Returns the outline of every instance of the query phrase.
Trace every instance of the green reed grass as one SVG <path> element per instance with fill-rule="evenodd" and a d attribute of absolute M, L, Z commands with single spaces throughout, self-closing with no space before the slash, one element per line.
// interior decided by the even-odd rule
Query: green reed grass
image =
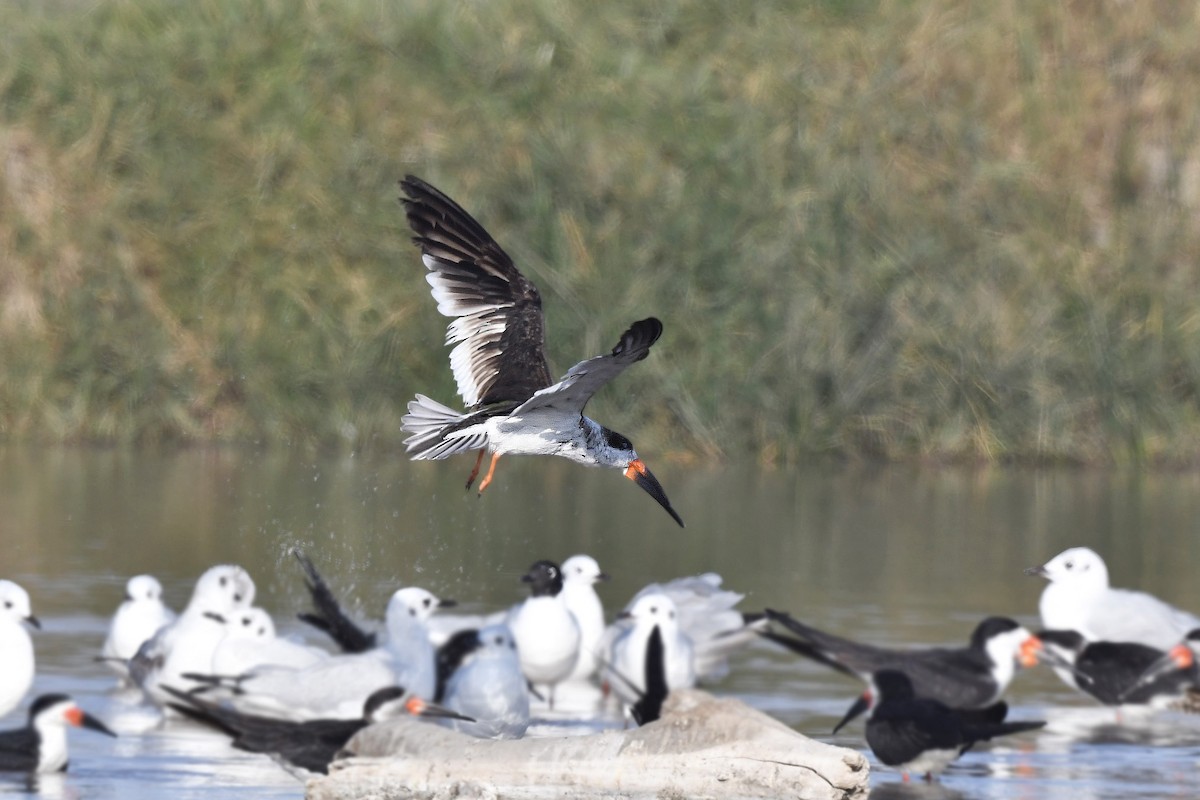
<path fill-rule="evenodd" d="M 0 49 L 0 436 L 57 441 L 217 441 L 397 447 L 404 404 L 416 390 L 453 400 L 442 330 L 396 200 L 398 178 L 412 171 L 442 187 L 481 219 L 543 291 L 555 368 L 611 347 L 630 320 L 655 314 L 667 331 L 651 356 L 596 399 L 596 415 L 634 437 L 644 451 L 792 462 L 818 454 L 919 459 L 1194 462 L 1200 450 L 1200 81 L 1200 19 L 1182 3 L 890 2 L 758 3 L 370 2 L 366 0 L 118 0 L 95 4 L 21 1 L 7 5 Z"/>

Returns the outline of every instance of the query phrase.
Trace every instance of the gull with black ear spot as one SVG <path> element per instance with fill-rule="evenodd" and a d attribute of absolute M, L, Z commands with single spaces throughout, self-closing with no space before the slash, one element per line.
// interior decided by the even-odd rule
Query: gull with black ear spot
<path fill-rule="evenodd" d="M 213 652 L 211 671 L 218 675 L 238 675 L 264 665 L 282 666 L 303 669 L 329 657 L 328 652 L 277 635 L 273 620 L 263 608 L 252 607 L 234 612 L 225 619 L 225 634 Z"/>
<path fill-rule="evenodd" d="M 591 397 L 631 365 L 645 358 L 664 330 L 661 322 L 653 317 L 634 322 L 609 353 L 578 362 L 557 382 L 553 382 L 544 351 L 544 318 L 538 289 L 519 272 L 509 256 L 477 221 L 447 195 L 420 179 L 409 175 L 400 184 L 406 196 L 402 200 L 439 312 L 454 319 L 447 328 L 446 343 L 456 345 L 449 359 L 466 411 L 461 413 L 418 393 L 401 423 L 410 436 L 404 443 L 413 460 L 442 459 L 461 452 L 480 451 L 466 485 L 474 484 L 486 452 L 492 455 L 489 468 L 479 485 L 480 494 L 491 484 L 498 459 L 504 454 L 558 456 L 588 466 L 616 468 L 654 498 L 682 528 L 683 522 L 659 483 L 627 438 L 582 414 Z"/>
<path fill-rule="evenodd" d="M 227 615 L 252 605 L 256 587 L 245 569 L 235 565 L 217 565 L 205 571 L 198 580 L 187 606 L 175 622 L 163 627 L 150 639 L 143 643 L 129 663 L 130 677 L 153 703 L 163 710 L 170 698 L 161 688 L 164 683 L 184 690 L 198 685 L 184 675 L 210 672 L 213 653 L 224 635 Z"/>
<path fill-rule="evenodd" d="M 32 685 L 35 674 L 35 658 L 33 644 L 25 625 L 40 629 L 42 624 L 32 613 L 29 595 L 21 586 L 9 580 L 0 580 L 0 717 L 18 706 Z"/>
<path fill-rule="evenodd" d="M 1111 588 L 1107 566 L 1102 557 L 1089 547 L 1075 547 L 1064 551 L 1043 565 L 1027 569 L 1025 574 L 1040 576 L 1049 581 L 1038 602 L 1043 628 L 1050 630 L 1075 630 L 1090 641 L 1132 642 L 1167 651 L 1194 629 L 1200 627 L 1200 618 L 1141 591 Z"/>
<path fill-rule="evenodd" d="M 426 620 L 441 607 L 452 605 L 454 601 L 440 599 L 421 587 L 404 587 L 393 593 L 386 610 L 386 639 L 383 645 L 362 653 L 332 655 L 304 668 L 263 665 L 236 676 L 212 675 L 189 675 L 204 687 L 203 691 L 243 713 L 299 721 L 318 719 L 356 719 L 361 717 L 364 704 L 372 693 L 382 688 L 397 685 L 406 686 L 412 695 L 424 699 L 433 699 L 436 689 L 435 651 L 429 639 Z"/>
<path fill-rule="evenodd" d="M 530 695 L 512 634 L 506 625 L 501 624 L 462 634 L 468 651 L 460 654 L 461 662 L 447 680 L 443 705 L 471 720 L 447 720 L 443 723 L 478 738 L 511 739 L 523 737 L 530 722 Z"/>
<path fill-rule="evenodd" d="M 176 615 L 162 600 L 163 585 L 153 576 L 144 574 L 132 577 L 127 581 L 124 599 L 115 612 L 98 660 L 117 673 L 123 684 L 129 682 L 128 661 L 134 656 L 141 645 L 155 635 L 159 629 L 175 621 Z"/>
<path fill-rule="evenodd" d="M 604 672 L 607 682 L 619 698 L 629 707 L 643 698 L 647 690 L 645 682 L 648 644 L 655 631 L 661 639 L 663 672 L 668 691 L 691 688 L 696 682 L 694 642 L 679 628 L 678 613 L 674 603 L 666 594 L 648 594 L 640 596 L 622 616 L 633 623 L 614 639 Z"/>

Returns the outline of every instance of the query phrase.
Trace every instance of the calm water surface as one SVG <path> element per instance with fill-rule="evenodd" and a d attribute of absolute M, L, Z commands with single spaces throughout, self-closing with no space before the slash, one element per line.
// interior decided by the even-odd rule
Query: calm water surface
<path fill-rule="evenodd" d="M 0 777 L 0 795 L 82 798 L 301 798 L 304 786 L 264 757 L 236 753 L 218 736 L 178 722 L 164 726 L 151 709 L 113 690 L 113 679 L 92 661 L 128 576 L 147 571 L 162 579 L 171 605 L 182 607 L 198 574 L 213 563 L 236 562 L 248 567 L 258 584 L 258 599 L 288 632 L 307 599 L 287 549 L 301 544 L 361 618 L 378 619 L 394 587 L 415 584 L 460 601 L 469 611 L 502 608 L 523 597 L 519 577 L 534 559 L 590 552 L 614 578 L 600 590 L 610 610 L 621 606 L 642 584 L 705 571 L 719 571 L 728 587 L 746 593 L 743 609 L 781 608 L 820 627 L 883 644 L 962 643 L 982 616 L 1003 613 L 1034 625 L 1040 582 L 1021 573 L 1071 545 L 1087 544 L 1105 555 L 1116 584 L 1149 588 L 1183 607 L 1200 610 L 1195 568 L 1200 551 L 1200 476 L 1190 473 L 1145 474 L 1103 471 L 955 470 L 823 465 L 797 471 L 650 463 L 689 527 L 682 531 L 647 497 L 620 476 L 556 461 L 509 459 L 482 500 L 461 490 L 471 460 L 413 464 L 396 455 L 330 458 L 217 449 L 162 453 L 97 450 L 0 448 L 0 574 L 27 587 L 45 630 L 34 635 L 39 668 L 35 692 L 67 691 L 122 734 L 117 741 L 84 732 L 73 735 L 70 773 L 32 786 Z M 1196 797 L 1200 756 L 1200 720 L 1177 714 L 1122 720 L 1067 690 L 1046 670 L 1020 674 L 1009 694 L 1013 718 L 1048 718 L 1047 730 L 967 754 L 935 787 L 905 786 L 886 768 L 872 772 L 873 797 L 1028 798 Z M 733 673 L 713 690 L 738 697 L 816 738 L 862 749 L 860 723 L 831 738 L 827 733 L 860 686 L 761 643 L 735 659 Z M 16 713 L 1 721 L 6 728 L 22 722 Z"/>

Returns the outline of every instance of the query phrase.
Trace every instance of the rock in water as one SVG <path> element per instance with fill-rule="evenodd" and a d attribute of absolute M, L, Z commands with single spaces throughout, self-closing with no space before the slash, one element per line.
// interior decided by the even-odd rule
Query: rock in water
<path fill-rule="evenodd" d="M 719 699 L 701 690 L 674 691 L 665 702 L 662 719 L 640 728 L 594 734 L 501 741 L 479 739 L 403 718 L 365 728 L 348 743 L 347 751 L 355 757 L 333 763 L 330 775 L 308 782 L 308 800 L 440 800 L 444 798 L 543 798 L 565 796 L 576 798 L 804 798 L 814 800 L 856 798 L 867 794 L 869 771 L 867 759 L 857 751 L 816 742 L 736 699 Z"/>

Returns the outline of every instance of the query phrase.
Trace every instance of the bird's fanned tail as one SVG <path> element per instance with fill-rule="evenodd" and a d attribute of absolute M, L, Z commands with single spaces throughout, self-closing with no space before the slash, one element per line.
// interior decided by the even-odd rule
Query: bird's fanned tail
<path fill-rule="evenodd" d="M 422 394 L 418 394 L 408 405 L 408 413 L 402 418 L 402 429 L 412 434 L 405 442 L 406 450 L 413 460 L 438 460 L 460 452 L 480 449 L 487 445 L 487 436 L 481 431 L 469 435 L 453 436 L 455 430 L 462 427 L 472 416 L 454 410 Z"/>

